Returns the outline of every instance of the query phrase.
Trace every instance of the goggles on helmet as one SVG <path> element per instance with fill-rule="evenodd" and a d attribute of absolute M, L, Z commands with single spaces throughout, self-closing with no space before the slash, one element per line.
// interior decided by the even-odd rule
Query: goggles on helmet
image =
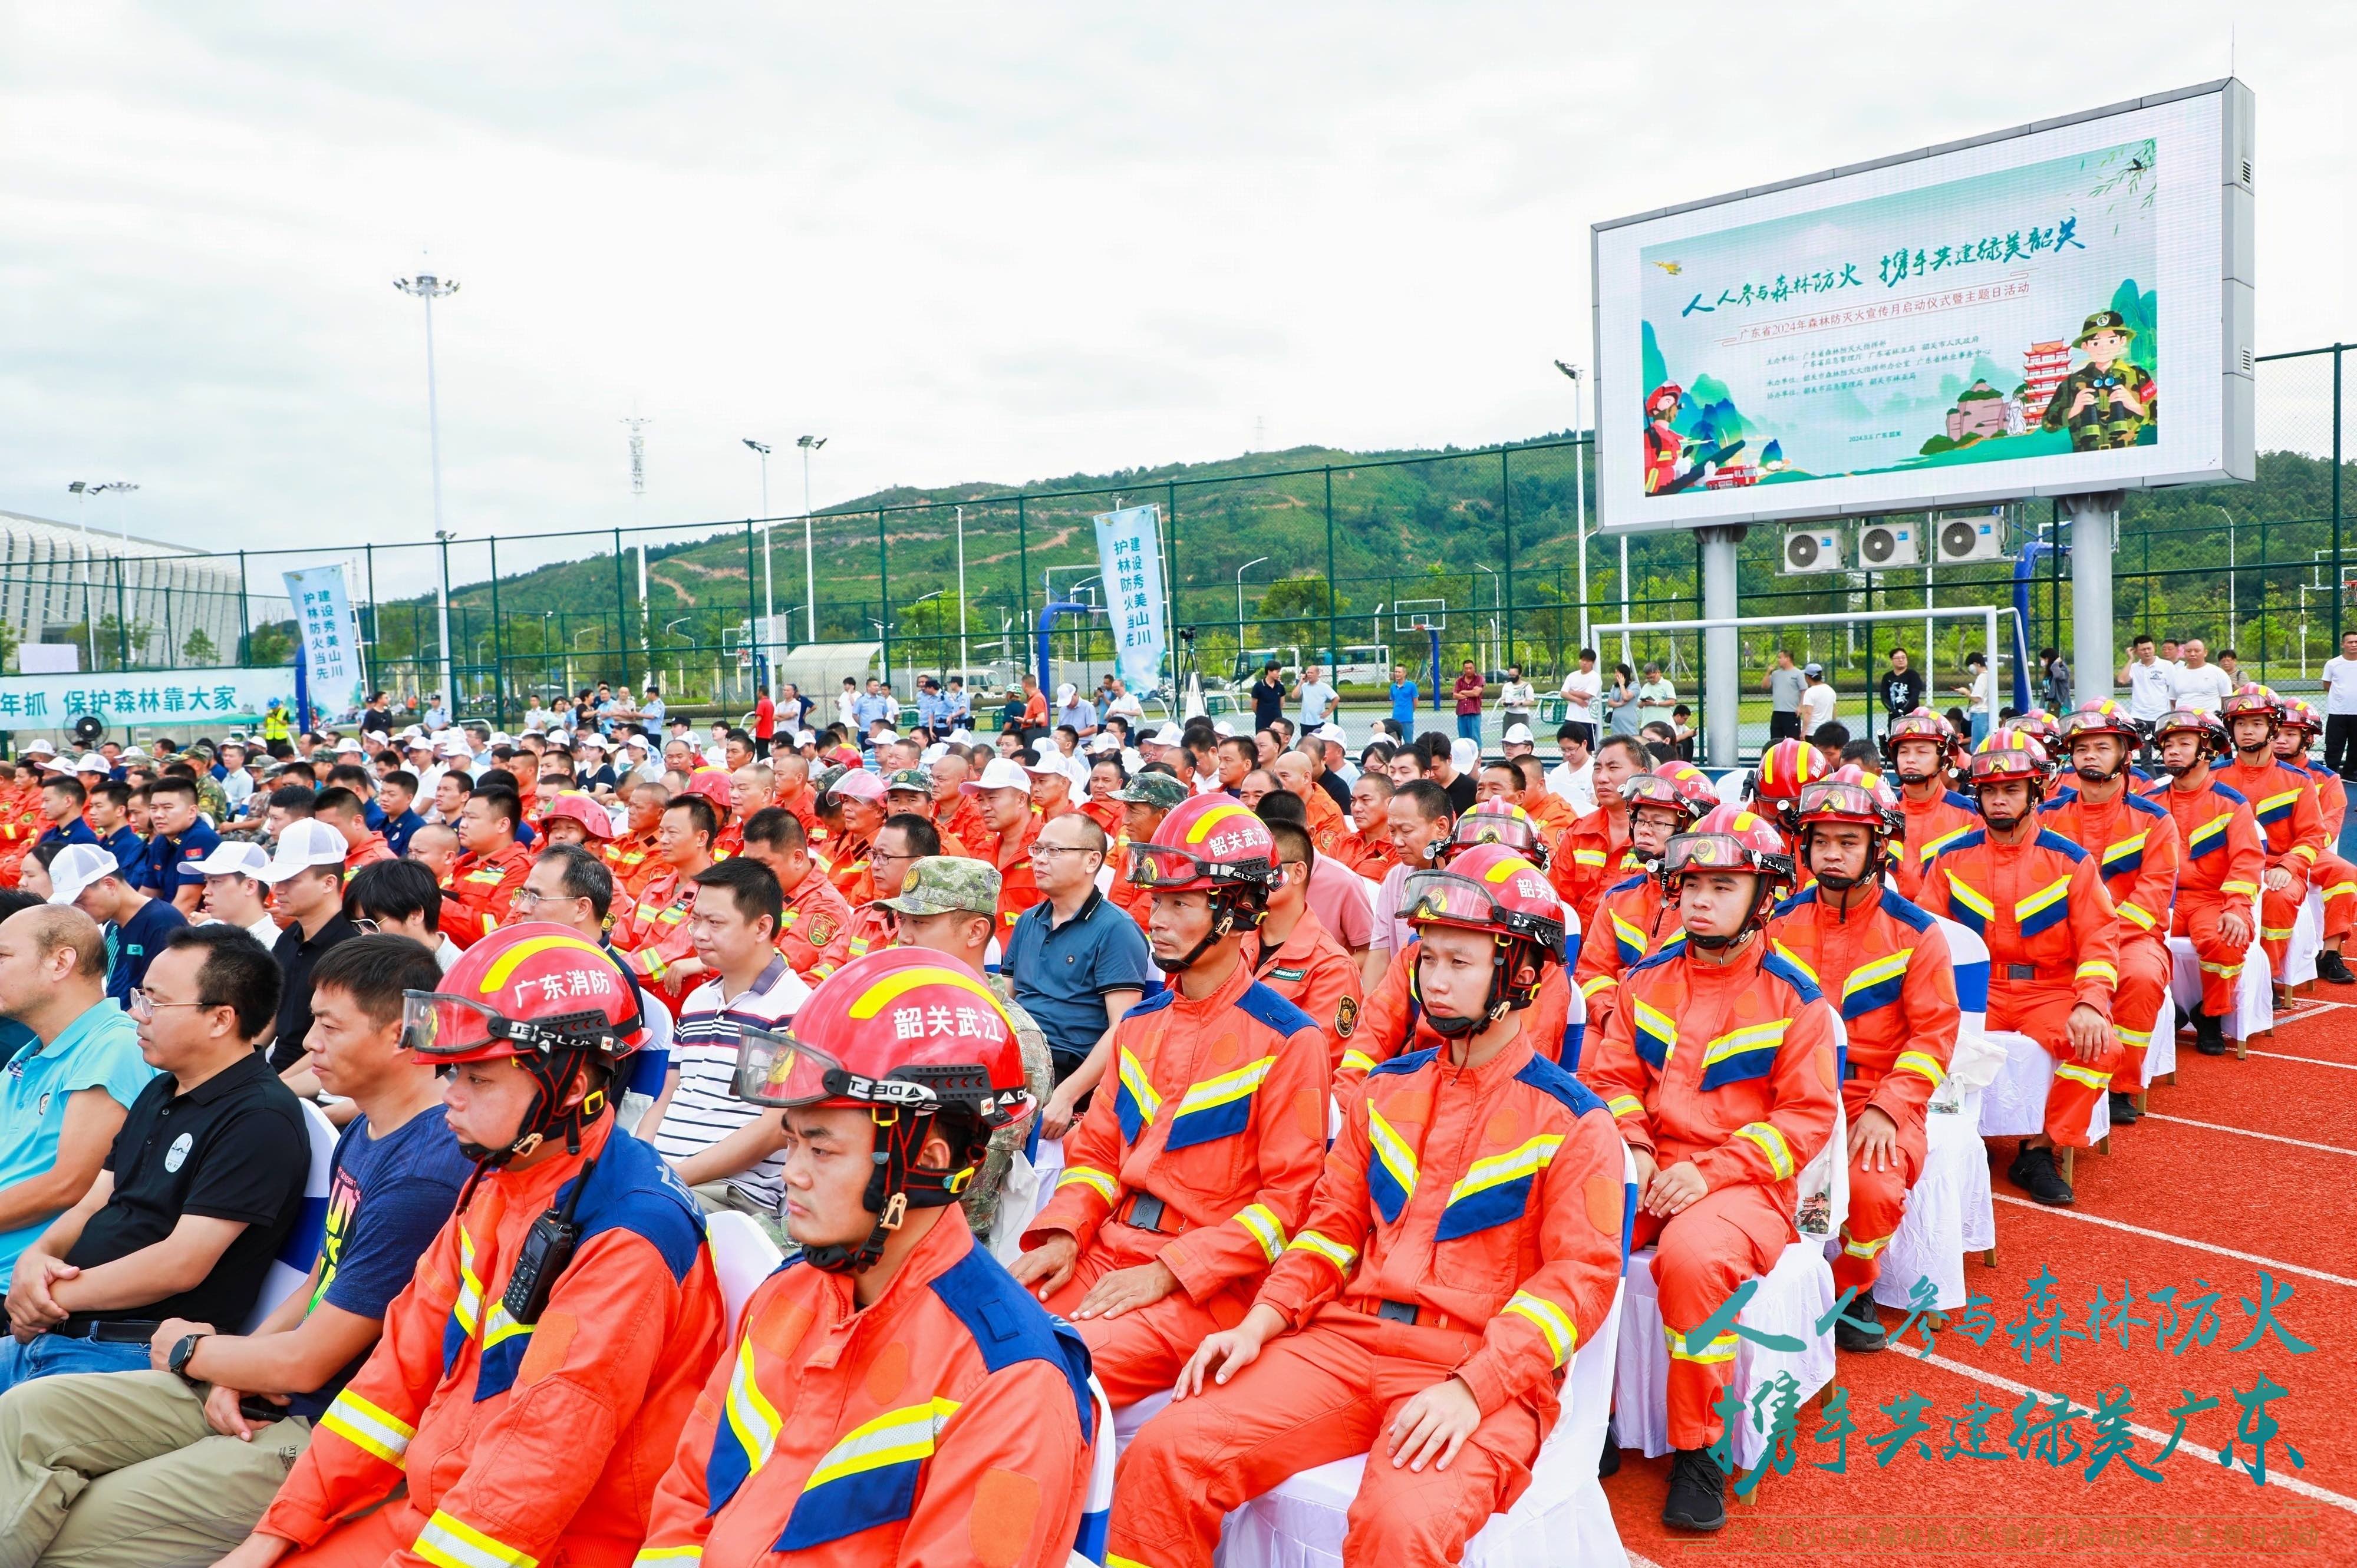
<path fill-rule="evenodd" d="M 1562 919 L 1511 908 L 1497 897 L 1487 884 L 1448 870 L 1427 870 L 1413 873 L 1404 880 L 1401 896 L 1401 918 L 1411 924 L 1437 923 L 1501 930 L 1559 950 L 1565 936 Z"/>
<path fill-rule="evenodd" d="M 1672 878 L 1689 872 L 1719 870 L 1791 876 L 1793 871 L 1790 855 L 1762 852 L 1730 835 L 1716 833 L 1686 833 L 1670 839 L 1663 858 L 1663 875 Z"/>
<path fill-rule="evenodd" d="M 404 993 L 401 1047 L 426 1058 L 456 1059 L 478 1053 L 488 1040 L 504 1040 L 523 1050 L 548 1052 L 571 1049 L 600 1049 L 611 1053 L 624 1049 L 625 1036 L 599 1011 L 588 1010 L 528 1021 L 514 1020 L 476 999 L 455 994 L 410 991 Z M 454 1009 L 481 1020 L 480 1033 L 463 1027 L 448 1013 Z"/>
<path fill-rule="evenodd" d="M 1206 882 L 1241 883 L 1265 886 L 1274 880 L 1273 868 L 1265 862 L 1232 863 L 1199 856 L 1182 849 L 1150 844 L 1132 845 L 1127 878 L 1131 885 L 1145 887 L 1192 887 Z"/>
<path fill-rule="evenodd" d="M 1867 787 L 1851 780 L 1816 782 L 1804 787 L 1797 800 L 1796 818 L 1804 827 L 1812 818 L 1854 822 L 1867 825 L 1888 825 L 1885 808 Z"/>

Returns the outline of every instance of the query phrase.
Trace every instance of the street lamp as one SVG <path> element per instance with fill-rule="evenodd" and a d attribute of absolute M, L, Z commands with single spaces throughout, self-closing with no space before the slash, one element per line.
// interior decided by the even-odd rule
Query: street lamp
<path fill-rule="evenodd" d="M 442 543 L 442 582 L 439 607 L 444 691 L 455 714 L 457 699 L 454 664 L 448 634 L 447 602 L 447 542 L 451 535 L 444 529 L 438 437 L 438 397 L 432 319 L 432 302 L 457 293 L 460 283 L 422 272 L 414 277 L 393 280 L 395 288 L 424 302 L 429 414 L 429 451 L 435 535 Z"/>
<path fill-rule="evenodd" d="M 1237 630 L 1240 650 L 1243 640 L 1243 602 L 1242 591 L 1243 574 L 1253 566 L 1265 562 L 1270 558 L 1265 555 L 1244 563 L 1236 572 Z"/>
<path fill-rule="evenodd" d="M 1485 564 L 1476 563 L 1477 569 L 1491 575 L 1493 579 L 1493 614 L 1491 623 L 1491 662 L 1501 668 L 1509 661 L 1499 657 L 1497 648 L 1499 630 L 1499 618 L 1496 611 L 1501 607 L 1502 600 L 1501 580 L 1495 571 Z"/>
<path fill-rule="evenodd" d="M 458 695 L 455 677 L 455 665 L 450 638 L 448 545 L 456 536 L 455 532 L 438 528 L 434 532 L 439 546 L 439 578 L 437 587 L 438 643 L 443 671 L 443 693 L 449 706 L 446 711 L 455 718 L 457 711 Z"/>
<path fill-rule="evenodd" d="M 2237 648 L 2236 572 L 2236 520 L 2232 512 L 2218 503 L 2208 503 L 2212 509 L 2219 511 L 2226 519 L 2229 540 L 2228 607 L 2228 626 L 2224 647 L 2228 649 Z"/>
<path fill-rule="evenodd" d="M 743 444 L 759 455 L 760 464 L 764 611 L 764 623 L 758 641 L 765 663 L 774 620 L 773 577 L 771 573 L 770 508 L 767 483 L 767 460 L 772 450 L 770 445 L 749 438 L 743 438 Z"/>
<path fill-rule="evenodd" d="M 816 596 L 812 516 L 811 461 L 815 451 L 825 445 L 827 438 L 803 435 L 797 439 L 796 446 L 802 451 L 804 473 L 804 513 L 806 587 L 809 603 L 807 634 L 809 640 L 817 641 L 815 617 Z"/>
<path fill-rule="evenodd" d="M 1583 434 L 1584 370 L 1556 359 L 1554 366 L 1573 382 L 1575 406 L 1574 436 L 1577 551 L 1577 584 L 1581 605 L 1579 618 L 1580 646 L 1587 647 L 1589 636 L 1587 568 L 1584 469 L 1585 445 L 1580 439 Z"/>

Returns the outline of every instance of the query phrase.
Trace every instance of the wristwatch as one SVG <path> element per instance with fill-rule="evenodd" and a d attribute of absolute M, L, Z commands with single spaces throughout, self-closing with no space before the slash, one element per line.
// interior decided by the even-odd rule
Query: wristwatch
<path fill-rule="evenodd" d="M 175 1343 L 167 1357 L 167 1370 L 195 1387 L 199 1380 L 189 1376 L 186 1369 L 199 1342 L 208 1335 L 199 1332 L 187 1335 Z"/>

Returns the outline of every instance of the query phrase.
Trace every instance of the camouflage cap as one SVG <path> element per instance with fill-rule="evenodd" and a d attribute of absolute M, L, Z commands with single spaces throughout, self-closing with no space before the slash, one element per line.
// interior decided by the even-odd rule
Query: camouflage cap
<path fill-rule="evenodd" d="M 1184 803 L 1192 794 L 1188 784 L 1173 775 L 1160 772 L 1141 772 L 1132 778 L 1123 789 L 1114 792 L 1114 799 L 1129 803 L 1143 804 L 1166 812 Z"/>
<path fill-rule="evenodd" d="M 936 855 L 918 858 L 906 870 L 901 893 L 896 897 L 877 900 L 877 906 L 906 915 L 926 916 L 957 910 L 996 918 L 1002 879 L 998 869 L 984 862 L 960 856 Z"/>
<path fill-rule="evenodd" d="M 2074 340 L 2074 346 L 2083 345 L 2088 338 L 2100 332 L 2109 332 L 2132 339 L 2136 334 L 2120 312 L 2107 309 L 2094 313 L 2085 319 L 2082 331 Z"/>
<path fill-rule="evenodd" d="M 933 788 L 933 780 L 930 769 L 923 768 L 899 769 L 888 774 L 885 784 L 886 792 L 916 792 L 930 795 Z"/>

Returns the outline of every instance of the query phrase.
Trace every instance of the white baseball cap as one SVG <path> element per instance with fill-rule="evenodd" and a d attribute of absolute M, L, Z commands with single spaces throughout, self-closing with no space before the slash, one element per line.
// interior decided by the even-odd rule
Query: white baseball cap
<path fill-rule="evenodd" d="M 254 875 L 264 882 L 276 885 L 309 869 L 329 865 L 341 866 L 347 858 L 348 847 L 341 834 L 327 823 L 307 817 L 291 822 L 280 835 L 276 849 L 267 865 Z"/>
<path fill-rule="evenodd" d="M 952 731 L 947 738 L 949 744 L 965 746 L 973 744 L 974 737 L 970 730 L 963 726 L 959 726 Z M 798 736 L 797 741 L 807 737 Z"/>
<path fill-rule="evenodd" d="M 1527 725 L 1518 723 L 1507 727 L 1501 744 L 1534 744 L 1533 733 Z"/>
<path fill-rule="evenodd" d="M 269 857 L 258 844 L 242 841 L 225 841 L 219 843 L 211 853 L 187 867 L 203 875 L 235 875 L 260 879 L 269 862 Z"/>
<path fill-rule="evenodd" d="M 103 774 L 111 771 L 112 766 L 102 756 L 94 752 L 86 752 L 81 755 L 74 766 L 75 772 L 95 772 Z"/>
<path fill-rule="evenodd" d="M 1032 749 L 1021 765 L 1028 772 L 1054 775 L 1069 776 L 1070 760 L 1056 749 L 1052 742 L 1042 741 Z"/>
<path fill-rule="evenodd" d="M 1312 737 L 1321 742 L 1329 742 L 1346 746 L 1349 743 L 1346 732 L 1340 725 L 1329 721 L 1315 731 Z M 1527 730 L 1523 738 L 1527 738 Z M 1517 728 L 1524 728 L 1517 725 Z"/>
<path fill-rule="evenodd" d="M 962 793 L 972 795 L 989 790 L 1010 789 L 1029 792 L 1030 780 L 1024 765 L 1007 757 L 995 756 L 985 765 L 979 779 L 963 782 L 960 786 Z"/>
<path fill-rule="evenodd" d="M 888 726 L 876 732 L 871 738 L 871 743 L 878 746 L 898 741 L 900 737 L 895 730 Z"/>
<path fill-rule="evenodd" d="M 46 739 L 36 738 L 25 747 L 24 755 L 27 757 L 39 756 L 55 756 L 55 746 Z"/>
<path fill-rule="evenodd" d="M 1184 736 L 1181 727 L 1178 724 L 1166 722 L 1149 738 L 1149 744 L 1166 746 L 1175 746 L 1182 744 Z"/>
<path fill-rule="evenodd" d="M 1236 733 L 1232 724 L 1224 719 L 1213 721 L 1213 729 L 1215 734 L 1222 738 L 1233 738 Z"/>
<path fill-rule="evenodd" d="M 120 875 L 123 868 L 115 856 L 101 845 L 71 843 L 58 854 L 48 868 L 53 890 L 48 901 L 54 905 L 71 905 L 90 887 L 109 876 Z"/>

